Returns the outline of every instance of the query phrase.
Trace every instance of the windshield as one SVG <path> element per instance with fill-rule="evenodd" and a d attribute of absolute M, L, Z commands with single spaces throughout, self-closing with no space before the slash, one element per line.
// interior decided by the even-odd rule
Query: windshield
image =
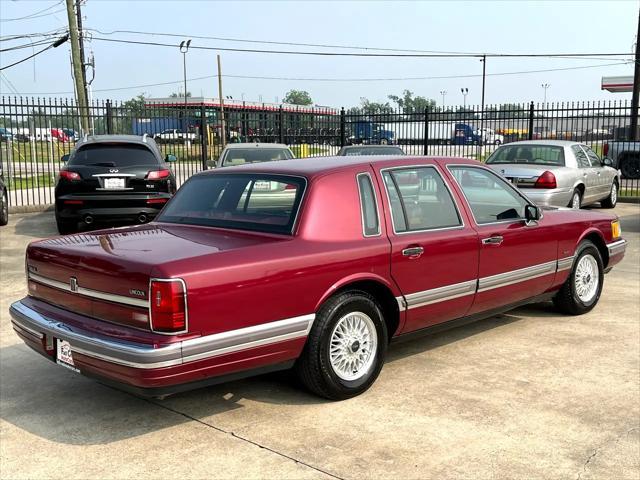
<path fill-rule="evenodd" d="M 223 160 L 222 166 L 231 166 L 240 165 L 248 163 L 257 163 L 271 161 L 285 160 L 293 158 L 293 157 L 289 149 L 285 148 L 262 148 L 257 147 L 253 148 L 234 148 L 227 150 Z"/>
<path fill-rule="evenodd" d="M 561 166 L 565 166 L 564 148 L 559 146 L 541 145 L 530 145 L 508 145 L 498 148 L 486 161 L 487 164 L 529 164 L 540 165 Z"/>
<path fill-rule="evenodd" d="M 277 175 L 255 174 L 211 174 L 195 176 L 185 183 L 156 219 L 161 222 L 196 225 L 287 234 L 292 234 L 296 216 L 306 183 L 304 178 Z"/>
<path fill-rule="evenodd" d="M 374 155 L 404 155 L 404 152 L 401 148 L 392 146 L 386 147 L 365 147 L 345 148 L 342 154 L 344 156 L 351 156 Z"/>
<path fill-rule="evenodd" d="M 158 166 L 159 162 L 153 152 L 143 145 L 131 144 L 92 144 L 80 148 L 71 158 L 69 162 L 69 166 L 102 166 L 125 167 L 142 165 L 147 166 Z"/>

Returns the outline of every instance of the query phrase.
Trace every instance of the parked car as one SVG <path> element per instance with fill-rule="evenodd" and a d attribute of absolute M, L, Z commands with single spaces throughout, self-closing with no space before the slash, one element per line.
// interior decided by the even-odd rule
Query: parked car
<path fill-rule="evenodd" d="M 6 128 L 4 128 L 0 127 L 0 142 L 5 142 L 12 141 L 14 136 L 12 132 Z"/>
<path fill-rule="evenodd" d="M 484 144 L 500 145 L 504 143 L 504 136 L 498 133 L 494 130 L 490 128 L 479 128 L 475 133 L 481 137 Z"/>
<path fill-rule="evenodd" d="M 194 175 L 184 184 L 153 223 L 33 242 L 26 249 L 28 296 L 10 306 L 13 326 L 20 338 L 46 358 L 78 372 L 141 395 L 164 395 L 252 374 L 293 367 L 304 384 L 317 395 L 342 400 L 363 393 L 379 375 L 390 340 L 450 327 L 491 316 L 527 303 L 552 299 L 559 310 L 572 315 L 588 312 L 598 303 L 605 275 L 622 259 L 626 247 L 617 217 L 603 212 L 538 208 L 515 187 L 486 166 L 472 160 L 381 156 L 377 157 L 328 157 L 316 162 L 303 159 L 223 168 Z M 396 186 L 398 174 L 419 176 L 421 188 L 418 198 L 409 198 Z M 274 181 L 280 185 L 271 198 L 267 186 Z M 429 375 L 414 379 L 428 384 Z"/>
<path fill-rule="evenodd" d="M 528 197 L 538 205 L 576 208 L 598 202 L 605 208 L 614 208 L 617 202 L 620 179 L 619 172 L 610 166 L 610 162 L 601 160 L 593 150 L 587 146 L 576 142 L 556 140 L 534 140 L 511 143 L 500 147 L 486 160 L 486 164 L 501 174 L 525 192 Z"/>
<path fill-rule="evenodd" d="M 364 146 L 360 145 L 351 145 L 349 146 L 344 146 L 338 151 L 337 156 L 351 156 L 374 155 L 405 155 L 405 152 L 399 146 L 377 145 L 368 145 Z"/>
<path fill-rule="evenodd" d="M 80 139 L 80 136 L 78 132 L 73 129 L 69 128 L 63 128 L 62 131 L 68 138 L 70 140 L 76 142 Z"/>
<path fill-rule="evenodd" d="M 609 141 L 603 145 L 603 156 L 609 159 L 613 167 L 620 169 L 622 178 L 636 179 L 640 177 L 640 141 Z"/>
<path fill-rule="evenodd" d="M 184 132 L 180 130 L 174 129 L 167 129 L 154 136 L 154 140 L 158 143 L 180 143 L 186 141 L 195 141 L 197 137 L 195 133 L 189 132 Z"/>
<path fill-rule="evenodd" d="M 62 129 L 56 128 L 51 128 L 50 132 L 51 134 L 51 138 L 57 140 L 57 141 L 65 143 L 69 141 L 69 138 Z"/>
<path fill-rule="evenodd" d="M 2 163 L 0 161 L 0 226 L 7 225 L 8 221 L 8 206 L 8 197 L 7 188 L 4 180 Z"/>
<path fill-rule="evenodd" d="M 76 231 L 80 221 L 90 226 L 95 220 L 108 221 L 125 221 L 145 223 L 153 219 L 160 210 L 176 191 L 176 179 L 167 162 L 176 162 L 176 156 L 168 155 L 163 159 L 155 142 L 147 136 L 119 135 L 97 135 L 87 137 L 79 141 L 70 155 L 64 155 L 61 160 L 66 163 L 60 170 L 55 189 L 55 214 L 58 230 L 62 235 Z"/>
<path fill-rule="evenodd" d="M 235 143 L 233 144 L 228 144 L 221 153 L 217 161 L 216 167 L 224 167 L 272 161 L 287 160 L 296 158 L 290 148 L 283 144 L 269 143 Z"/>

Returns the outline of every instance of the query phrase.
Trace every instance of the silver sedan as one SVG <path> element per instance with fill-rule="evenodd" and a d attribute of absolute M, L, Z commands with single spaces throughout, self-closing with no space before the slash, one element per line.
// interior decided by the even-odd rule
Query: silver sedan
<path fill-rule="evenodd" d="M 603 162 L 591 148 L 579 142 L 546 140 L 532 140 L 512 143 L 498 147 L 485 163 L 517 186 L 526 196 L 539 205 L 576 208 L 597 202 L 606 208 L 614 208 L 617 202 L 620 179 L 619 171 L 611 167 L 607 158 Z"/>

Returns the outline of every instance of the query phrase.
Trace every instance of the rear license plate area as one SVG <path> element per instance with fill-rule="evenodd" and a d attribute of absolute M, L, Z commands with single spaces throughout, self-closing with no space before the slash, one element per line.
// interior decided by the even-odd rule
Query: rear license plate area
<path fill-rule="evenodd" d="M 75 365 L 71 349 L 70 343 L 66 341 L 60 339 L 56 339 L 56 363 L 75 372 L 79 373 L 79 369 Z"/>
<path fill-rule="evenodd" d="M 104 188 L 107 189 L 124 189 L 125 187 L 125 179 L 123 178 L 104 178 L 103 183 L 104 181 Z"/>

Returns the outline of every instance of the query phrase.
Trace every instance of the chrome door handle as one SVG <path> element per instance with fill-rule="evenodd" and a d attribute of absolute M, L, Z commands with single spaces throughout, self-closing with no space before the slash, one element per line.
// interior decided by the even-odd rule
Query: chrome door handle
<path fill-rule="evenodd" d="M 420 246 L 416 246 L 412 247 L 409 247 L 402 250 L 402 255 L 408 257 L 416 257 L 422 255 L 424 252 L 424 248 Z"/>
<path fill-rule="evenodd" d="M 495 235 L 488 238 L 482 239 L 482 244 L 485 245 L 500 245 L 503 241 L 503 237 L 499 235 Z"/>

